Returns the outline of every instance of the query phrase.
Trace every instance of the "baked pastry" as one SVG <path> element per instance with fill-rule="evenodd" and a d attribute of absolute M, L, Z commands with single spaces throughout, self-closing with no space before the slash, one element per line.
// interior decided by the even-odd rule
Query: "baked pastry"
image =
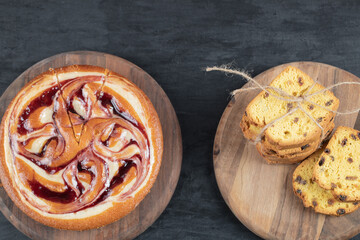
<path fill-rule="evenodd" d="M 324 149 L 320 149 L 314 153 L 302 162 L 295 170 L 293 174 L 293 181 L 292 179 L 294 193 L 302 200 L 305 207 L 310 207 L 314 208 L 315 212 L 329 215 L 340 216 L 354 211 L 359 208 L 360 204 L 358 202 L 348 203 L 342 202 L 334 198 L 331 190 L 327 190 L 320 187 L 313 179 L 313 173 L 314 167 L 318 161 L 320 156 L 323 152 Z"/>
<path fill-rule="evenodd" d="M 270 163 L 294 163 L 302 160 L 314 152 L 320 144 L 321 140 L 321 130 L 313 120 L 309 117 L 300 109 L 285 117 L 280 118 L 296 107 L 296 103 L 277 98 L 272 95 L 280 96 L 274 89 L 268 88 L 269 93 L 263 91 L 254 98 L 248 105 L 241 121 L 240 125 L 245 137 L 251 140 L 255 140 L 265 126 L 279 118 L 273 125 L 265 130 L 261 137 L 261 141 L 257 143 L 257 148 L 262 156 Z M 301 97 L 305 95 L 317 92 L 325 88 L 319 84 L 314 85 L 314 81 L 307 75 L 298 69 L 294 67 L 289 66 L 270 83 L 270 87 L 274 87 L 280 89 L 287 94 L 292 96 Z M 324 134 L 330 134 L 333 128 L 333 121 L 335 114 L 331 111 L 324 109 L 309 102 L 302 102 L 301 107 L 319 123 L 324 130 Z M 325 92 L 309 97 L 309 100 L 317 104 L 332 110 L 337 110 L 340 101 L 329 90 Z M 286 99 L 291 99 L 288 97 L 282 97 Z"/>
<path fill-rule="evenodd" d="M 332 190 L 334 196 L 335 196 L 342 201 L 360 201 L 360 131 L 347 127 L 340 126 L 337 129 L 319 159 L 314 169 L 313 175 L 316 182 L 324 189 Z"/>
<path fill-rule="evenodd" d="M 74 65 L 57 69 L 51 69 L 33 79 L 18 93 L 9 106 L 2 120 L 1 129 L 0 155 L 1 159 L 0 176 L 5 189 L 10 197 L 21 210 L 34 219 L 46 225 L 61 229 L 82 230 L 100 227 L 115 221 L 131 212 L 149 192 L 154 183 L 160 167 L 163 149 L 163 143 L 161 125 L 156 112 L 150 101 L 142 91 L 131 82 L 118 74 L 99 67 Z"/>

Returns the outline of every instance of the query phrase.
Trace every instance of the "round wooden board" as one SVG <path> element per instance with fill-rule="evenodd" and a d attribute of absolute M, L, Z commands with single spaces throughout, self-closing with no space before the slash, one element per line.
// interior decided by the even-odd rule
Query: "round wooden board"
<path fill-rule="evenodd" d="M 100 66 L 109 69 L 122 75 L 133 82 L 144 91 L 153 104 L 159 116 L 163 130 L 164 144 L 164 149 L 162 163 L 157 179 L 151 191 L 135 210 L 125 217 L 113 223 L 98 229 L 83 231 L 74 231 L 60 230 L 45 226 L 35 221 L 26 215 L 19 209 L 15 206 L 2 187 L 0 190 L 0 209 L 5 216 L 15 227 L 28 236 L 33 239 L 103 239 L 131 239 L 136 237 L 148 228 L 160 215 L 164 210 L 169 202 L 175 190 L 180 174 L 182 158 L 182 145 L 181 132 L 176 114 L 170 101 L 162 89 L 153 78 L 144 71 L 135 65 L 121 58 L 111 55 L 103 53 L 87 51 L 79 51 L 59 54 L 38 62 L 23 73 L 10 85 L 1 97 L 0 116 L 2 116 L 10 102 L 24 85 L 33 78 L 51 67 L 54 68 L 75 64 L 83 64 Z"/>
<path fill-rule="evenodd" d="M 297 165 L 268 165 L 264 159 L 260 156 L 254 145 L 244 138 L 239 124 L 247 105 L 259 92 L 255 90 L 239 94 L 232 98 L 225 110 L 219 124 L 214 142 L 213 157 L 215 173 L 219 188 L 224 199 L 232 211 L 243 224 L 260 237 L 268 239 L 339 239 L 350 238 L 360 232 L 360 210 L 341 217 L 327 216 L 315 213 L 312 209 L 304 208 L 301 200 L 294 195 L 292 188 L 292 174 Z M 264 85 L 268 85 L 277 75 L 289 65 L 297 67 L 325 86 L 329 86 L 335 83 L 345 81 L 360 81 L 359 78 L 343 70 L 329 65 L 312 62 L 294 62 L 272 68 L 258 75 L 254 78 Z M 348 85 L 332 91 L 341 101 L 339 111 L 346 109 L 353 109 L 360 106 L 359 88 Z M 335 119 L 336 126 L 344 125 L 360 129 L 360 117 L 356 114 L 339 116 Z M 244 87 L 249 87 L 248 82 Z"/>

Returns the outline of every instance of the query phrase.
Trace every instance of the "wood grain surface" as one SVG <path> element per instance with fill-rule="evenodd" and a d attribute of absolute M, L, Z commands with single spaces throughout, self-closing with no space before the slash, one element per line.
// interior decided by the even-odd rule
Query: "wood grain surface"
<path fill-rule="evenodd" d="M 301 200 L 294 195 L 292 188 L 292 174 L 297 165 L 268 165 L 256 150 L 255 146 L 244 138 L 239 125 L 241 119 L 247 105 L 260 92 L 256 90 L 238 94 L 232 98 L 225 110 L 219 123 L 214 143 L 213 156 L 215 174 L 220 191 L 227 204 L 239 220 L 253 232 L 259 236 L 268 239 L 343 239 L 352 237 L 360 232 L 360 211 L 341 217 L 327 216 L 315 213 L 312 209 L 304 208 Z M 348 72 L 329 65 L 312 62 L 294 62 L 272 68 L 258 75 L 254 78 L 264 85 L 268 85 L 286 66 L 291 65 L 297 67 L 325 86 L 329 86 L 335 83 L 346 81 L 360 81 L 360 79 Z M 337 88 L 333 92 L 340 100 L 339 111 L 349 110 L 360 106 L 360 100 L 359 96 L 360 88 L 348 85 Z M 335 120 L 336 126 L 344 125 L 360 129 L 360 119 L 357 113 L 344 116 L 338 116 Z M 248 83 L 244 87 L 248 87 L 252 84 Z"/>
<path fill-rule="evenodd" d="M 2 187 L 0 190 L 0 209 L 6 218 L 17 228 L 32 239 L 131 239 L 136 237 L 148 228 L 160 215 L 164 210 L 169 202 L 175 190 L 180 174 L 182 159 L 182 146 L 181 133 L 177 117 L 170 101 L 162 89 L 151 76 L 135 65 L 121 58 L 111 55 L 103 53 L 86 51 L 78 51 L 59 54 L 41 61 L 29 68 L 23 73 L 9 86 L 0 99 L 0 116 L 3 115 L 8 105 L 12 99 L 22 87 L 26 83 L 39 74 L 47 70 L 51 67 L 54 68 L 75 64 L 83 64 L 100 66 L 109 69 L 122 75 L 133 82 L 144 91 L 153 104 L 159 116 L 163 130 L 164 142 L 164 150 L 161 168 L 156 181 L 150 192 L 137 208 L 128 215 L 118 221 L 98 229 L 83 231 L 74 231 L 60 230 L 45 226 L 31 219 L 15 206 Z"/>

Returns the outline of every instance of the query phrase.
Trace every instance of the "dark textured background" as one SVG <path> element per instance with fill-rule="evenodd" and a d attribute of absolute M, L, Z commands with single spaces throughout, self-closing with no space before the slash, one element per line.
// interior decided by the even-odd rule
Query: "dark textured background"
<path fill-rule="evenodd" d="M 106 52 L 125 58 L 141 67 L 156 79 L 166 92 L 173 104 L 178 116 L 182 130 L 184 149 L 183 165 L 178 186 L 171 202 L 159 219 L 137 239 L 259 239 L 238 221 L 223 201 L 216 184 L 212 162 L 212 145 L 218 122 L 229 99 L 229 92 L 244 85 L 244 81 L 235 77 L 227 78 L 221 73 L 203 73 L 202 67 L 232 62 L 238 67 L 246 69 L 256 75 L 269 68 L 283 63 L 302 60 L 323 62 L 342 68 L 360 76 L 359 62 L 360 58 L 360 2 L 352 1 L 318 1 L 308 0 L 291 3 L 287 1 L 142 1 L 0 1 L 0 94 L 21 73 L 36 62 L 58 53 L 76 50 L 90 50 Z M 0 220 L 0 239 L 28 239 L 19 232 L 1 215 Z"/>

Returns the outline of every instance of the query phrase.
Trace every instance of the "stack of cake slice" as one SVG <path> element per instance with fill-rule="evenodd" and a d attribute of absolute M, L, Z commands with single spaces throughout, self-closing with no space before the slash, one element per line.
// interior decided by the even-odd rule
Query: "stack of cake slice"
<path fill-rule="evenodd" d="M 293 187 L 295 194 L 302 199 L 305 207 L 313 207 L 315 211 L 320 213 L 339 216 L 348 213 L 352 212 L 359 208 L 360 194 L 360 132 L 356 130 L 346 127 L 339 127 L 334 134 L 325 148 L 317 151 L 298 166 L 294 172 L 293 177 Z"/>
<path fill-rule="evenodd" d="M 252 140 L 261 139 L 256 145 L 259 152 L 269 163 L 293 163 L 301 161 L 313 153 L 319 146 L 324 138 L 331 133 L 334 127 L 334 119 L 335 113 L 331 112 L 336 111 L 339 105 L 339 101 L 331 91 L 325 91 L 313 96 L 307 97 L 312 103 L 305 101 L 300 103 L 301 109 L 293 110 L 297 107 L 297 103 L 292 101 L 294 99 L 288 96 L 303 97 L 322 90 L 323 86 L 314 82 L 310 77 L 298 69 L 294 67 L 289 66 L 282 72 L 271 82 L 267 92 L 263 91 L 254 98 L 247 107 L 242 119 L 240 125 L 245 137 Z M 263 128 L 269 124 L 272 125 L 262 132 Z M 281 89 L 282 93 L 271 88 Z M 290 111 L 295 111 L 285 117 Z M 318 124 L 323 128 L 323 136 L 321 129 Z M 322 106 L 330 110 L 322 108 L 316 105 Z M 312 119 L 307 115 L 308 113 Z M 318 123 L 317 125 L 314 120 Z"/>

